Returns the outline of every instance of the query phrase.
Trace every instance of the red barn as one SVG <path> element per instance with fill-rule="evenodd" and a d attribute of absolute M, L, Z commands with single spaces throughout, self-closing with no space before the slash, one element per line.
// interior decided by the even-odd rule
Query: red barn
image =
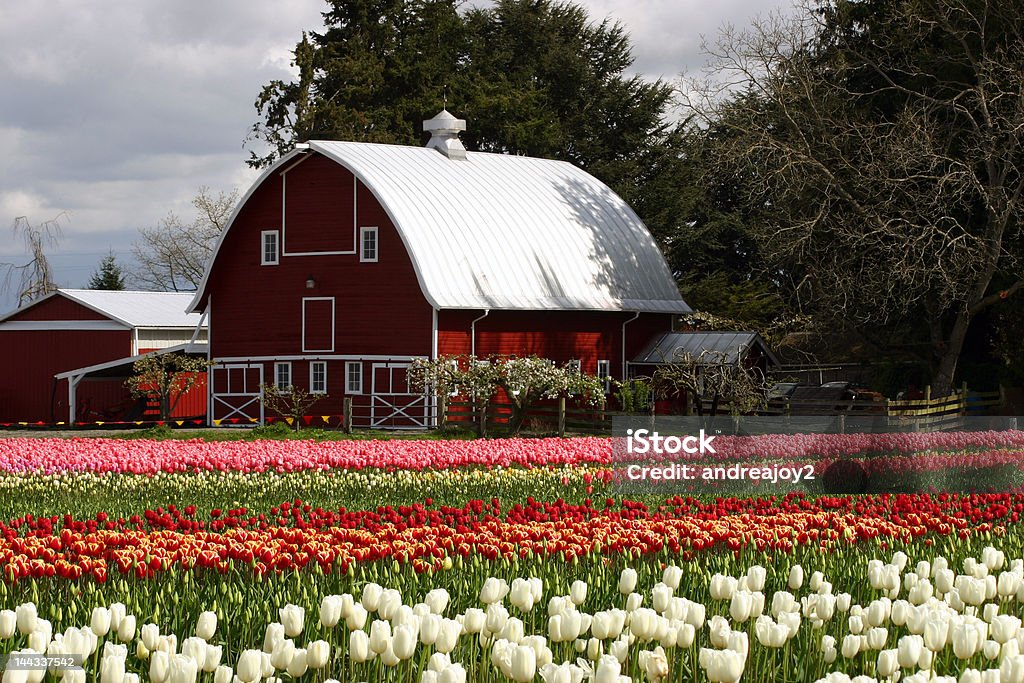
<path fill-rule="evenodd" d="M 689 311 L 651 234 L 628 205 L 599 180 L 566 162 L 497 154 L 466 152 L 457 138 L 465 123 L 444 112 L 423 125 L 433 136 L 426 147 L 323 141 L 299 145 L 262 174 L 235 209 L 189 311 L 208 313 L 211 333 L 210 419 L 216 421 L 230 418 L 263 419 L 259 384 L 295 385 L 330 396 L 312 410 L 317 414 L 339 414 L 343 397 L 353 397 L 361 422 L 372 426 L 427 425 L 432 418 L 430 400 L 408 391 L 404 370 L 413 359 L 451 354 L 534 354 L 558 361 L 580 360 L 583 371 L 621 377 L 626 363 L 658 334 L 671 330 L 674 316 Z"/>
<path fill-rule="evenodd" d="M 100 421 L 131 417 L 136 406 L 124 384 L 132 357 L 154 350 L 176 347 L 192 341 L 206 342 L 206 328 L 200 325 L 200 315 L 184 313 L 192 294 L 118 291 L 59 289 L 0 318 L 0 347 L 8 361 L 0 386 L 0 423 L 86 421 Z M 205 390 L 180 403 L 178 415 L 205 415 Z M 117 372 L 112 371 L 127 364 L 128 368 Z M 94 372 L 84 372 L 95 365 Z"/>

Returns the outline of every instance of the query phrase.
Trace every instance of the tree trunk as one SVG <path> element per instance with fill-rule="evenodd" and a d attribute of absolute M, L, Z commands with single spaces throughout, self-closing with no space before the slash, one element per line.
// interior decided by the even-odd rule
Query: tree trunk
<path fill-rule="evenodd" d="M 973 315 L 967 310 L 962 310 L 957 315 L 952 329 L 948 337 L 937 351 L 938 365 L 932 379 L 933 395 L 943 397 L 949 395 L 955 385 L 955 376 L 958 363 Z"/>

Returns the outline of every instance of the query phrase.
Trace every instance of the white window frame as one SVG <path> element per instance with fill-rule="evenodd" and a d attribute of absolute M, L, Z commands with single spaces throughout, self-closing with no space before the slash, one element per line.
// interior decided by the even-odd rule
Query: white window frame
<path fill-rule="evenodd" d="M 336 337 L 336 302 L 335 297 L 303 297 L 302 302 L 301 340 L 302 346 L 302 351 L 305 353 L 311 352 L 332 353 L 334 352 Z M 328 348 L 307 348 L 305 335 L 306 331 L 306 301 L 330 301 L 331 305 L 331 342 Z"/>
<path fill-rule="evenodd" d="M 260 265 L 279 265 L 281 253 L 281 242 L 279 230 L 266 230 L 261 232 L 260 250 Z M 267 245 L 269 236 L 273 236 L 274 246 L 274 260 L 267 259 Z"/>
<path fill-rule="evenodd" d="M 359 227 L 359 258 L 360 262 L 375 263 L 379 261 L 379 231 L 378 227 Z M 371 258 L 366 255 L 366 236 L 373 234 L 373 253 Z"/>
<path fill-rule="evenodd" d="M 597 362 L 597 377 L 603 380 L 604 388 L 605 393 L 610 393 L 611 385 L 611 369 L 610 360 L 604 359 L 599 359 Z"/>
<path fill-rule="evenodd" d="M 310 361 L 310 394 L 327 394 L 327 361 Z M 317 387 L 316 376 L 316 368 L 322 368 L 322 374 L 323 378 L 321 387 Z"/>
<path fill-rule="evenodd" d="M 361 395 L 363 392 L 363 363 L 360 361 L 349 361 L 345 363 L 345 393 L 348 395 Z M 358 374 L 358 385 L 352 384 L 352 370 L 357 368 Z"/>
<path fill-rule="evenodd" d="M 293 387 L 292 378 L 292 362 L 274 362 L 274 386 L 279 391 L 287 391 L 289 387 Z M 282 384 L 282 369 L 287 373 L 287 384 Z"/>
<path fill-rule="evenodd" d="M 582 373 L 582 363 L 581 359 L 571 359 L 567 362 L 566 367 L 581 375 Z"/>

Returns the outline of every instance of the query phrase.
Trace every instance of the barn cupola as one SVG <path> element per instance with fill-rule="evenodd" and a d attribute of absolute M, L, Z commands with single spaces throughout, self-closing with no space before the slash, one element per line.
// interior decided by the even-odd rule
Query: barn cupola
<path fill-rule="evenodd" d="M 432 134 L 426 146 L 437 150 L 450 159 L 457 160 L 466 160 L 466 150 L 458 136 L 460 132 L 466 130 L 466 121 L 455 117 L 445 109 L 444 109 L 433 118 L 423 121 L 423 130 Z"/>

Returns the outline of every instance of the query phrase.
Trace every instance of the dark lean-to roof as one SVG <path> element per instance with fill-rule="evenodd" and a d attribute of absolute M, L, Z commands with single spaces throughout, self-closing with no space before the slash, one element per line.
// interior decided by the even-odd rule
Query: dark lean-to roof
<path fill-rule="evenodd" d="M 706 362 L 711 363 L 735 364 L 753 348 L 758 348 L 765 354 L 770 365 L 779 365 L 778 359 L 760 335 L 751 331 L 718 331 L 712 332 L 693 331 L 689 332 L 669 332 L 656 337 L 642 352 L 632 359 L 633 364 L 666 364 L 678 359 L 685 353 L 699 359 L 703 354 Z"/>

